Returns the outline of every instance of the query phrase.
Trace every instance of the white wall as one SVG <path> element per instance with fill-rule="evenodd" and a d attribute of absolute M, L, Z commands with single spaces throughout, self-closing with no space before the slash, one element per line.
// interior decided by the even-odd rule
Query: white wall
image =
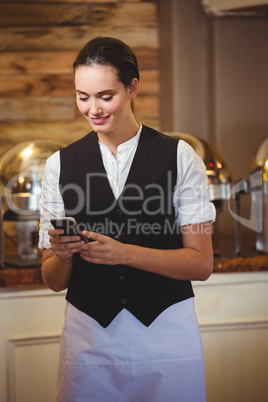
<path fill-rule="evenodd" d="M 263 402 L 268 400 L 268 384 L 267 380 L 268 360 L 268 272 L 244 272 L 225 274 L 214 274 L 204 283 L 198 282 L 194 284 L 196 308 L 204 349 L 206 374 L 207 396 L 207 402 Z"/>
<path fill-rule="evenodd" d="M 0 402 L 54 402 L 55 398 L 60 336 L 63 323 L 65 300 L 64 293 L 54 293 L 46 288 L 36 289 L 32 288 L 28 289 L 0 289 L 0 314 L 1 318 L 0 331 Z"/>

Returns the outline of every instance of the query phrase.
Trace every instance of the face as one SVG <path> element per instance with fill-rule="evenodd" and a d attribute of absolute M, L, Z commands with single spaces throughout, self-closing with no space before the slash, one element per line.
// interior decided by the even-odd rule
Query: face
<path fill-rule="evenodd" d="M 91 66 L 80 66 L 75 69 L 75 84 L 77 96 L 77 105 L 79 110 L 89 123 L 94 131 L 105 134 L 118 131 L 123 130 L 127 127 L 129 122 L 133 117 L 130 105 L 131 100 L 137 95 L 137 81 L 135 78 L 129 87 L 125 87 L 118 79 L 117 70 L 109 66 L 93 65 Z"/>

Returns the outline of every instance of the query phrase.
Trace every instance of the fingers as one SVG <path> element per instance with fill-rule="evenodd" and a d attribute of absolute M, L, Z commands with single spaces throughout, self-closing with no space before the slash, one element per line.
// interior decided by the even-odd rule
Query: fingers
<path fill-rule="evenodd" d="M 95 232 L 83 231 L 82 234 L 86 237 L 93 241 L 97 241 L 101 243 L 105 243 L 109 237 Z"/>
<path fill-rule="evenodd" d="M 84 256 L 89 255 L 90 252 L 90 255 L 102 254 L 109 249 L 109 248 L 111 244 L 114 240 L 108 236 L 102 235 L 98 233 L 86 231 L 84 231 L 81 233 L 92 241 L 84 244 L 81 251 Z"/>
<path fill-rule="evenodd" d="M 52 228 L 54 229 L 49 229 L 48 232 L 49 235 L 53 237 L 62 235 L 64 232 L 64 230 L 62 229 L 58 229 Z"/>
<path fill-rule="evenodd" d="M 62 229 L 50 229 L 48 232 L 49 236 L 50 234 L 50 238 L 49 240 L 51 244 L 56 243 L 63 243 L 76 242 L 81 241 L 81 240 L 80 236 L 75 235 L 71 236 L 64 236 L 64 230 Z M 83 243 L 84 245 L 84 242 Z"/>
<path fill-rule="evenodd" d="M 68 258 L 74 254 L 74 253 L 79 252 L 85 243 L 83 240 L 81 240 L 80 236 L 64 236 L 64 230 L 60 229 L 51 229 L 47 232 L 50 236 L 49 240 L 51 244 L 51 249 L 53 250 L 54 254 L 60 258 Z"/>
<path fill-rule="evenodd" d="M 97 264 L 114 265 L 120 263 L 119 257 L 120 255 L 120 247 L 121 243 L 108 236 L 93 232 L 85 231 L 81 233 L 92 241 L 86 244 L 79 236 L 64 236 L 64 230 L 60 229 L 50 229 L 49 231 L 51 247 L 55 255 L 61 258 L 70 258 L 74 253 L 78 252 L 85 261 Z"/>
<path fill-rule="evenodd" d="M 51 243 L 51 248 L 56 256 L 57 256 L 64 259 L 73 256 L 73 254 L 78 253 L 80 252 L 84 244 L 85 244 L 84 241 L 78 241 L 74 242 L 56 243 Z"/>
<path fill-rule="evenodd" d="M 122 243 L 115 240 L 108 236 L 102 235 L 94 232 L 90 232 L 84 231 L 83 234 L 88 237 L 93 241 L 85 244 L 81 249 L 80 254 L 85 261 L 97 264 L 113 265 L 120 264 L 121 253 Z"/>

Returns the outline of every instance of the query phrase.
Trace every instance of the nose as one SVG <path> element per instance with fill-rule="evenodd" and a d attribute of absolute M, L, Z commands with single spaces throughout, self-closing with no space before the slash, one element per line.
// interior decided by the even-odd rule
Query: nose
<path fill-rule="evenodd" d="M 98 100 L 94 99 L 91 99 L 90 101 L 90 105 L 89 112 L 93 115 L 97 115 L 101 114 L 102 111 L 99 105 L 99 104 Z"/>

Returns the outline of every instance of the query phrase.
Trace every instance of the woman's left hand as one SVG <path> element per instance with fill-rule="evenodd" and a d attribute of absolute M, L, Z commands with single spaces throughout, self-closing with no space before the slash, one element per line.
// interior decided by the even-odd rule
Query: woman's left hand
<path fill-rule="evenodd" d="M 83 231 L 83 235 L 84 235 L 92 240 L 91 242 L 85 244 L 82 248 L 80 252 L 81 257 L 86 261 L 97 264 L 113 265 L 122 264 L 124 263 L 124 244 L 111 238 L 111 237 L 103 235 L 93 232 Z"/>

